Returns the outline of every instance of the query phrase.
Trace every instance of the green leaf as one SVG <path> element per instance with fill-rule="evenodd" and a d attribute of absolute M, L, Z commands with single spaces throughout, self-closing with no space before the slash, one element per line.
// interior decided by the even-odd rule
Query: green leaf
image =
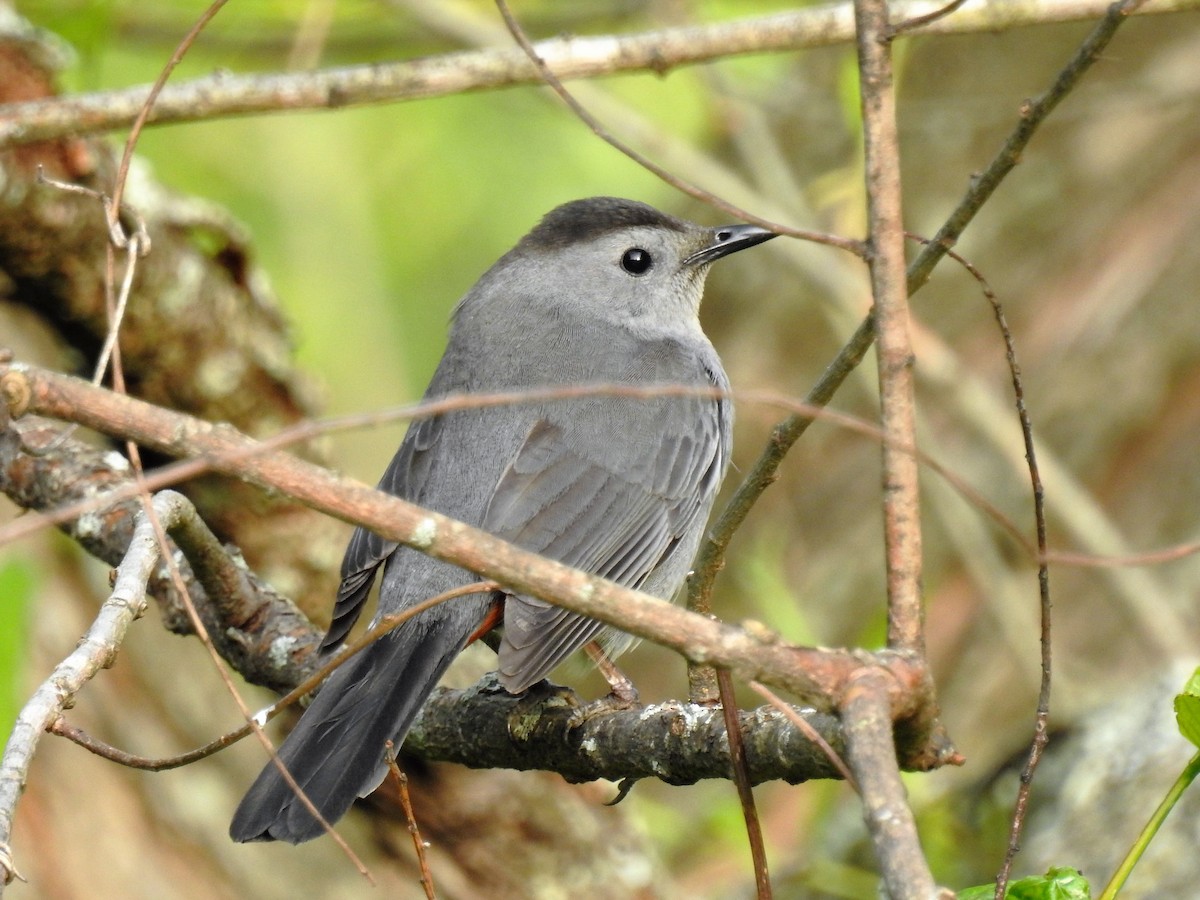
<path fill-rule="evenodd" d="M 1195 745 L 1200 748 L 1200 668 L 1198 668 L 1189 679 L 1182 692 L 1174 697 L 1174 706 L 1179 729 L 1181 734 Z"/>
<path fill-rule="evenodd" d="M 1051 869 L 1044 875 L 1026 877 L 1009 883 L 1005 895 L 1008 900 L 1088 900 L 1091 896 L 1089 883 L 1080 872 L 1070 867 L 1056 867 Z M 959 900 L 991 900 L 995 891 L 995 883 L 964 889 L 958 893 Z"/>

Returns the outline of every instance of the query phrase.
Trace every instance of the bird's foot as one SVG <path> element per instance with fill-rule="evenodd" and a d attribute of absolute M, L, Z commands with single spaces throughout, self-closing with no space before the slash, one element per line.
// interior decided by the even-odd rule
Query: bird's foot
<path fill-rule="evenodd" d="M 604 700 L 609 702 L 612 709 L 629 709 L 639 704 L 639 696 L 637 690 L 632 682 L 613 662 L 596 641 L 591 641 L 583 648 L 610 686 L 610 695 Z"/>

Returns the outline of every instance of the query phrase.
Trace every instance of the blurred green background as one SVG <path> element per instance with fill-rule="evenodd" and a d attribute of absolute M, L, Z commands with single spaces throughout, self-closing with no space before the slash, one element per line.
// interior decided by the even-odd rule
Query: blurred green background
<path fill-rule="evenodd" d="M 957 249 L 980 267 L 1009 309 L 1044 458 L 1054 545 L 1105 552 L 1158 547 L 1194 536 L 1200 488 L 1200 319 L 1196 313 L 1200 65 L 1200 18 L 1190 13 L 1131 21 L 1084 85 L 1054 117 Z M 441 352 L 449 310 L 480 273 L 557 202 L 600 193 L 633 197 L 710 224 L 725 218 L 682 197 L 595 138 L 543 88 L 519 88 L 425 101 L 148 128 L 137 151 L 161 186 L 222 205 L 242 222 L 294 330 L 296 358 L 321 382 L 326 413 L 376 410 L 418 397 Z M 677 173 L 761 214 L 801 226 L 860 236 L 863 212 L 853 50 L 836 46 L 571 86 L 610 128 Z M 930 641 L 948 726 L 971 762 L 967 770 L 910 778 L 939 878 L 958 886 L 990 878 L 999 860 L 1003 815 L 979 798 L 1028 737 L 1038 681 L 1034 568 L 975 510 L 928 472 L 924 480 Z M 883 633 L 877 447 L 822 423 L 805 438 L 734 546 L 717 601 L 723 618 L 760 618 L 795 642 L 879 646 Z M 908 228 L 931 235 L 1015 122 L 1021 102 L 1046 87 L 1091 26 L 1080 22 L 994 34 L 904 40 L 897 45 Z M 844 253 L 780 240 L 714 270 L 703 316 L 736 386 L 803 395 L 869 304 L 863 267 Z M 1029 531 L 1029 499 L 1001 345 L 988 308 L 971 279 L 946 264 L 916 301 L 914 327 L 924 444 Z M 509 41 L 490 2 L 231 3 L 172 76 L 175 82 L 219 70 L 267 72 L 399 59 Z M 1062 725 L 1195 648 L 1199 567 L 1190 559 L 1151 569 L 1055 570 Z M 875 896 L 854 799 L 841 785 L 769 786 L 758 790 L 780 896 Z M 664 896 L 745 897 L 753 885 L 734 793 L 725 783 L 679 788 L 642 784 L 630 799 L 671 875 Z M 20 2 L 20 14 L 67 39 L 76 55 L 61 77 L 65 92 L 149 83 L 202 5 Z M 620 32 L 765 13 L 792 3 L 542 2 L 515 5 L 531 34 Z M 66 583 L 102 594 L 101 569 L 81 562 L 63 542 L 0 549 L 1 641 L 19 633 L 24 595 L 40 597 Z M 163 782 L 184 844 L 208 844 L 207 815 L 219 833 L 242 773 L 119 778 L 132 791 Z M 337 467 L 373 482 L 396 449 L 402 425 L 331 438 Z M 32 626 L 35 665 L 19 677 L 0 663 L 1 705 L 43 678 L 79 621 L 43 618 Z M 627 664 L 647 701 L 684 693 L 683 665 L 664 651 L 642 647 Z M 197 649 L 170 636 L 139 634 L 131 656 L 202 671 Z M 754 458 L 779 410 L 740 404 L 736 459 L 742 470 Z M 172 705 L 178 734 L 209 737 L 217 726 L 196 719 L 212 689 L 179 684 Z M 873 356 L 836 399 L 838 409 L 874 414 Z M 127 896 L 225 897 L 223 887 L 156 882 Z M 68 564 L 69 578 L 31 567 L 36 555 Z M 1129 812 L 1112 831 L 1132 833 L 1142 815 Z M 291 866 L 287 850 L 262 857 Z M 21 658 L 5 644 L 0 662 Z"/>

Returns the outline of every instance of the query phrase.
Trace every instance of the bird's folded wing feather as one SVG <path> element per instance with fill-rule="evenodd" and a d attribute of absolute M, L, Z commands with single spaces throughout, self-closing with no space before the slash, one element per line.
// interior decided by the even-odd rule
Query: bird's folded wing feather
<path fill-rule="evenodd" d="M 615 417 L 623 423 L 620 434 L 586 419 L 538 420 L 501 478 L 488 509 L 484 529 L 528 549 L 630 587 L 641 587 L 651 573 L 671 556 L 683 536 L 690 534 L 720 481 L 728 449 L 717 401 L 679 398 L 652 404 L 639 415 Z M 605 626 L 532 597 L 514 595 L 506 601 L 504 642 L 501 649 L 500 672 L 510 690 L 519 691 L 544 677 L 557 663 L 595 637 Z"/>
<path fill-rule="evenodd" d="M 361 614 L 377 571 L 399 545 L 359 526 L 352 535 L 342 562 L 341 578 L 330 627 L 322 642 L 321 649 L 325 651 L 339 647 Z M 444 418 L 432 417 L 414 423 L 380 481 L 378 490 L 420 503 L 420 486 L 426 482 L 426 472 L 443 429 Z"/>

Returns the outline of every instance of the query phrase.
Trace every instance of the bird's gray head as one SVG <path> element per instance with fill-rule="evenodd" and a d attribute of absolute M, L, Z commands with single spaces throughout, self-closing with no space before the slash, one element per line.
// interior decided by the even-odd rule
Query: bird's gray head
<path fill-rule="evenodd" d="M 647 327 L 675 329 L 695 326 L 705 277 L 712 261 L 775 237 L 772 232 L 750 225 L 707 227 L 680 220 L 639 202 L 608 197 L 598 197 L 569 202 L 551 211 L 485 277 L 485 281 L 540 304 L 589 305 L 588 312 L 626 324 L 641 323 Z"/>

